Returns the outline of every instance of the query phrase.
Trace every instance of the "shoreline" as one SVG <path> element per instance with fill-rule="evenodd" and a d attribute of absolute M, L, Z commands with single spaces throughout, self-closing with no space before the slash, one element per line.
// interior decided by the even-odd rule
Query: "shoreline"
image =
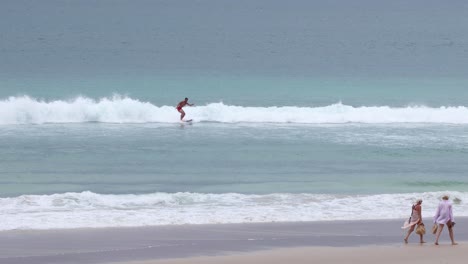
<path fill-rule="evenodd" d="M 126 228 L 101 228 L 54 230 L 17 230 L 0 232 L 0 240 L 2 244 L 0 248 L 0 260 L 1 264 L 52 263 L 159 263 L 163 261 L 190 261 L 205 256 L 219 258 L 224 256 L 229 259 L 216 260 L 223 263 L 233 257 L 240 257 L 246 255 L 262 256 L 268 258 L 277 254 L 291 254 L 296 250 L 306 249 L 304 254 L 310 256 L 309 251 L 319 253 L 325 249 L 346 254 L 346 248 L 360 249 L 364 250 L 379 247 L 402 249 L 419 245 L 417 236 L 413 234 L 408 245 L 403 244 L 404 231 L 400 229 L 403 219 L 393 220 L 337 221 L 301 222 L 231 224 L 166 226 Z M 456 217 L 455 238 L 457 242 L 468 241 L 468 233 L 464 227 L 468 225 L 468 218 Z M 425 239 L 428 243 L 419 248 L 433 248 L 434 235 L 426 234 Z M 447 229 L 441 235 L 441 246 L 435 248 L 447 248 L 448 238 Z M 431 225 L 431 219 L 424 219 L 428 233 Z M 464 248 L 465 243 L 460 243 L 460 248 Z M 332 253 L 332 255 L 341 255 L 341 253 Z"/>

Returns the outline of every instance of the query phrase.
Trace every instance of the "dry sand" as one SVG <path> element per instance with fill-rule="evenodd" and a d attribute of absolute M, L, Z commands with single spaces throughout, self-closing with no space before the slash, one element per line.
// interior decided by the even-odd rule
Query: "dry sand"
<path fill-rule="evenodd" d="M 439 246 L 429 245 L 387 246 L 345 247 L 346 248 L 328 247 L 314 247 L 283 249 L 279 249 L 241 254 L 223 256 L 205 257 L 197 257 L 178 259 L 145 261 L 143 262 L 130 262 L 125 264 L 233 264 L 260 264 L 264 263 L 273 264 L 299 264 L 322 263 L 334 264 L 351 263 L 372 264 L 376 263 L 385 264 L 447 264 L 461 264 L 467 262 L 468 251 L 468 244 L 463 243 L 456 246 L 452 246 L 448 244 Z"/>

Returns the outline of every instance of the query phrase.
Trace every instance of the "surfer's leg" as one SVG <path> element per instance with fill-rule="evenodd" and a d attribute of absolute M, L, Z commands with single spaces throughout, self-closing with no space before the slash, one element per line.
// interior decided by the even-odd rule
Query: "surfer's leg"
<path fill-rule="evenodd" d="M 183 119 L 185 115 L 185 113 L 182 109 L 179 111 L 181 114 L 180 120 L 184 120 Z"/>

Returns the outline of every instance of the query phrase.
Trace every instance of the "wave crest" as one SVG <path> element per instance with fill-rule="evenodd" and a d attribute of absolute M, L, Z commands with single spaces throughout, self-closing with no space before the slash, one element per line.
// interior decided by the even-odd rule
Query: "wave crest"
<path fill-rule="evenodd" d="M 464 106 L 456 106 L 432 108 L 425 106 L 413 106 L 394 108 L 387 106 L 366 106 L 354 107 L 340 103 L 319 107 L 274 106 L 270 107 L 248 107 L 228 105 L 221 103 L 212 103 L 202 106 L 191 107 L 186 109 L 187 117 L 199 122 L 239 123 L 243 122 L 254 123 L 301 123 L 305 124 L 352 123 L 386 124 L 391 123 L 437 123 L 468 124 L 468 108 Z M 26 96 L 20 97 L 10 97 L 0 101 L 0 124 L 34 124 L 57 123 L 83 123 L 90 122 L 113 123 L 175 123 L 179 121 L 179 115 L 174 106 L 157 106 L 150 103 L 127 97 L 117 96 L 96 100 L 85 97 L 80 97 L 70 100 L 43 101 Z"/>

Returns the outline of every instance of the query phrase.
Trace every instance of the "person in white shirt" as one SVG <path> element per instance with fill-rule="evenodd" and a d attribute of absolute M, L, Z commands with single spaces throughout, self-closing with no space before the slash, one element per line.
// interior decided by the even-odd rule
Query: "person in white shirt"
<path fill-rule="evenodd" d="M 440 202 L 435 215 L 434 218 L 434 223 L 438 225 L 436 236 L 435 245 L 439 245 L 438 241 L 441 233 L 443 229 L 444 225 L 447 225 L 449 232 L 450 240 L 451 238 L 452 245 L 457 245 L 457 244 L 454 240 L 453 228 L 455 224 L 453 214 L 452 208 L 452 204 L 449 200 L 449 196 L 448 195 L 444 195 L 441 202 Z"/>

